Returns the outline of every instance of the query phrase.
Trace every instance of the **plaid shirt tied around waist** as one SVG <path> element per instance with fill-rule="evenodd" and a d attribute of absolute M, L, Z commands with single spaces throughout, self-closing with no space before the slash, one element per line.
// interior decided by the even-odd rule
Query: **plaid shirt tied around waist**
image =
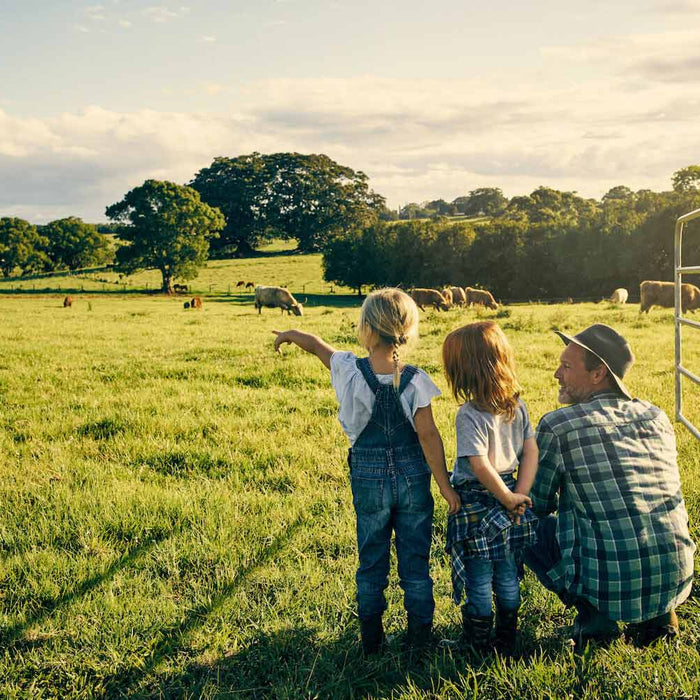
<path fill-rule="evenodd" d="M 459 604 L 466 586 L 465 561 L 471 558 L 479 558 L 495 561 L 502 560 L 513 554 L 518 554 L 526 547 L 533 546 L 537 542 L 536 531 L 538 519 L 529 508 L 520 518 L 520 524 L 516 525 L 510 518 L 507 511 L 492 494 L 479 484 L 472 482 L 454 487 L 461 499 L 462 506 L 458 513 L 448 516 L 446 551 L 451 555 L 451 567 L 454 602 Z M 505 475 L 501 477 L 510 491 L 515 487 L 515 481 L 512 475 Z"/>

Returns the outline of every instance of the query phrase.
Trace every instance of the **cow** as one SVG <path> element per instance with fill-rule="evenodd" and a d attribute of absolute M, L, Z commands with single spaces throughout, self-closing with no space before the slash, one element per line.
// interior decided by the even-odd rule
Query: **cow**
<path fill-rule="evenodd" d="M 453 304 L 461 306 L 465 305 L 466 301 L 466 294 L 463 288 L 458 286 L 451 286 L 450 289 L 452 296 Z"/>
<path fill-rule="evenodd" d="M 252 290 L 255 286 L 254 282 L 250 281 L 245 283 L 245 289 L 251 288 Z"/>
<path fill-rule="evenodd" d="M 453 296 L 450 288 L 445 288 L 441 290 L 442 294 L 449 306 L 450 308 L 453 304 Z"/>
<path fill-rule="evenodd" d="M 661 281 L 655 281 L 645 280 L 640 285 L 640 313 L 644 312 L 648 313 L 652 306 L 658 306 L 670 308 L 675 307 L 675 286 L 673 282 Z M 681 302 L 682 312 L 693 311 L 700 308 L 700 290 L 697 286 L 687 283 L 683 283 L 681 287 Z"/>
<path fill-rule="evenodd" d="M 434 289 L 417 288 L 410 290 L 409 294 L 419 308 L 424 311 L 424 306 L 428 306 L 432 305 L 436 310 L 443 310 L 447 311 L 450 307 L 448 302 L 440 291 Z"/>
<path fill-rule="evenodd" d="M 173 284 L 173 289 L 175 293 L 187 293 L 188 291 L 188 285 L 184 284 L 179 284 L 175 283 L 177 284 Z"/>
<path fill-rule="evenodd" d="M 71 307 L 73 303 L 73 297 L 69 295 L 64 298 L 63 302 L 63 306 L 64 308 Z"/>
<path fill-rule="evenodd" d="M 470 306 L 477 304 L 485 306 L 490 309 L 497 309 L 498 305 L 489 291 L 468 287 L 465 289 L 467 300 L 467 305 Z"/>
<path fill-rule="evenodd" d="M 292 312 L 297 316 L 303 316 L 303 305 L 296 300 L 286 288 L 271 286 L 266 286 L 258 285 L 255 289 L 255 294 L 254 305 L 260 315 L 262 307 L 275 308 L 280 308 L 282 312 L 287 311 L 289 316 Z"/>
<path fill-rule="evenodd" d="M 628 298 L 628 291 L 624 288 L 618 288 L 614 290 L 609 299 L 610 302 L 614 303 L 625 304 Z"/>
<path fill-rule="evenodd" d="M 201 309 L 203 305 L 200 296 L 195 296 L 197 297 L 193 297 L 190 303 L 190 307 L 192 308 Z"/>
<path fill-rule="evenodd" d="M 185 302 L 184 303 L 184 309 L 186 310 L 190 308 L 190 303 L 191 302 L 187 301 Z"/>
<path fill-rule="evenodd" d="M 245 285 L 245 281 L 243 280 L 241 280 L 237 282 L 236 287 L 240 287 Z"/>

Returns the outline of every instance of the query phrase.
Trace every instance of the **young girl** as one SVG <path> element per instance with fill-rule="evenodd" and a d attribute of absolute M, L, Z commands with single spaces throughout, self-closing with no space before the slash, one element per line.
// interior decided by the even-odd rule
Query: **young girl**
<path fill-rule="evenodd" d="M 418 335 L 418 310 L 413 300 L 401 290 L 389 288 L 370 293 L 362 305 L 358 327 L 358 342 L 368 350 L 370 357 L 359 359 L 351 352 L 337 351 L 318 337 L 296 330 L 275 333 L 275 349 L 279 352 L 282 343 L 292 343 L 317 356 L 331 372 L 331 381 L 339 402 L 339 420 L 352 445 L 348 457 L 354 506 L 356 513 L 359 566 L 356 574 L 358 610 L 364 654 L 378 653 L 384 641 L 382 615 L 386 607 L 384 592 L 388 584 L 391 536 L 394 530 L 400 584 L 404 592 L 404 604 L 408 617 L 408 647 L 421 648 L 429 641 L 434 611 L 433 587 L 429 571 L 429 555 L 432 531 L 433 501 L 430 490 L 431 470 L 452 514 L 460 510 L 459 498 L 449 482 L 442 441 L 433 419 L 430 401 L 441 393 L 425 372 L 399 361 L 399 349 Z"/>
<path fill-rule="evenodd" d="M 489 647 L 492 623 L 492 589 L 496 599 L 496 642 L 503 652 L 510 653 L 514 650 L 520 600 L 517 557 L 522 548 L 534 544 L 536 517 L 525 507 L 532 505 L 528 495 L 536 474 L 538 452 L 525 403 L 519 398 L 520 388 L 516 379 L 513 352 L 503 332 L 494 321 L 471 323 L 450 333 L 443 343 L 443 362 L 447 378 L 456 400 L 461 404 L 456 416 L 457 454 L 451 481 L 461 500 L 461 511 L 448 517 L 447 549 L 452 559 L 453 598 L 458 605 L 466 593 L 466 603 L 462 606 L 463 636 L 477 651 L 484 652 Z M 512 477 L 517 468 L 517 483 Z"/>

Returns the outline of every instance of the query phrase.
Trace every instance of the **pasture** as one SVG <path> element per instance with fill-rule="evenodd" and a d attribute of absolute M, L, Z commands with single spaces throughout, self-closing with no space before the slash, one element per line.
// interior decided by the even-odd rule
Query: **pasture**
<path fill-rule="evenodd" d="M 354 606 L 354 520 L 345 459 L 347 444 L 336 418 L 336 404 L 325 367 L 290 345 L 274 355 L 271 330 L 297 327 L 320 335 L 338 348 L 358 351 L 354 329 L 360 305 L 351 297 L 323 296 L 320 285 L 300 318 L 283 316 L 276 310 L 253 311 L 252 294 L 205 296 L 203 310 L 183 310 L 183 299 L 129 294 L 78 295 L 72 309 L 61 309 L 62 295 L 4 295 L 0 331 L 0 388 L 3 398 L 0 476 L 0 697 L 275 697 L 512 698 L 696 698 L 700 672 L 700 612 L 697 596 L 680 608 L 681 643 L 638 649 L 621 640 L 576 658 L 556 631 L 573 617 L 528 575 L 524 584 L 520 659 L 506 660 L 496 656 L 474 667 L 451 649 L 438 648 L 422 663 L 402 655 L 400 645 L 405 619 L 394 571 L 386 623 L 394 638 L 386 655 L 366 663 L 360 656 Z M 637 305 L 515 306 L 489 312 L 459 309 L 421 314 L 421 340 L 407 358 L 429 371 L 444 393 L 433 405 L 449 461 L 454 458 L 454 404 L 441 373 L 440 346 L 447 331 L 476 318 L 498 318 L 515 347 L 520 378 L 533 422 L 557 406 L 553 372 L 562 347 L 552 328 L 576 332 L 596 320 L 612 324 L 628 338 L 638 358 L 627 383 L 632 392 L 673 413 L 673 327 L 671 311 L 657 309 L 640 318 Z M 449 562 L 443 551 L 447 510 L 434 489 L 437 504 L 432 558 L 438 639 L 459 635 L 459 611 L 450 600 Z M 680 465 L 693 536 L 700 540 L 700 443 L 677 424 Z M 700 374 L 700 336 L 688 331 L 687 367 Z M 234 278 L 250 276 L 244 266 L 270 264 L 265 258 L 226 263 Z M 686 412 L 700 424 L 700 392 L 688 388 Z M 254 271 L 256 283 L 282 283 L 276 268 L 267 280 Z M 276 262 L 295 264 L 291 255 Z M 307 255 L 297 265 L 312 265 Z"/>

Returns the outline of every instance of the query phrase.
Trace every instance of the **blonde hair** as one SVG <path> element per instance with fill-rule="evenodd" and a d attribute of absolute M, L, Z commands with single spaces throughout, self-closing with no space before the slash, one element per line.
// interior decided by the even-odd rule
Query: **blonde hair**
<path fill-rule="evenodd" d="M 385 288 L 371 292 L 366 298 L 361 308 L 360 316 L 358 324 L 358 340 L 363 347 L 370 349 L 378 343 L 382 343 L 393 348 L 394 374 L 393 381 L 394 387 L 398 390 L 400 381 L 398 348 L 417 338 L 419 316 L 418 309 L 413 299 L 400 289 L 394 288 Z"/>
<path fill-rule="evenodd" d="M 454 396 L 458 403 L 472 401 L 478 409 L 498 415 L 503 414 L 509 422 L 514 419 L 521 389 L 516 378 L 514 353 L 502 329 L 494 321 L 484 321 L 466 325 L 453 331 L 445 338 L 442 351 L 444 370 Z"/>

